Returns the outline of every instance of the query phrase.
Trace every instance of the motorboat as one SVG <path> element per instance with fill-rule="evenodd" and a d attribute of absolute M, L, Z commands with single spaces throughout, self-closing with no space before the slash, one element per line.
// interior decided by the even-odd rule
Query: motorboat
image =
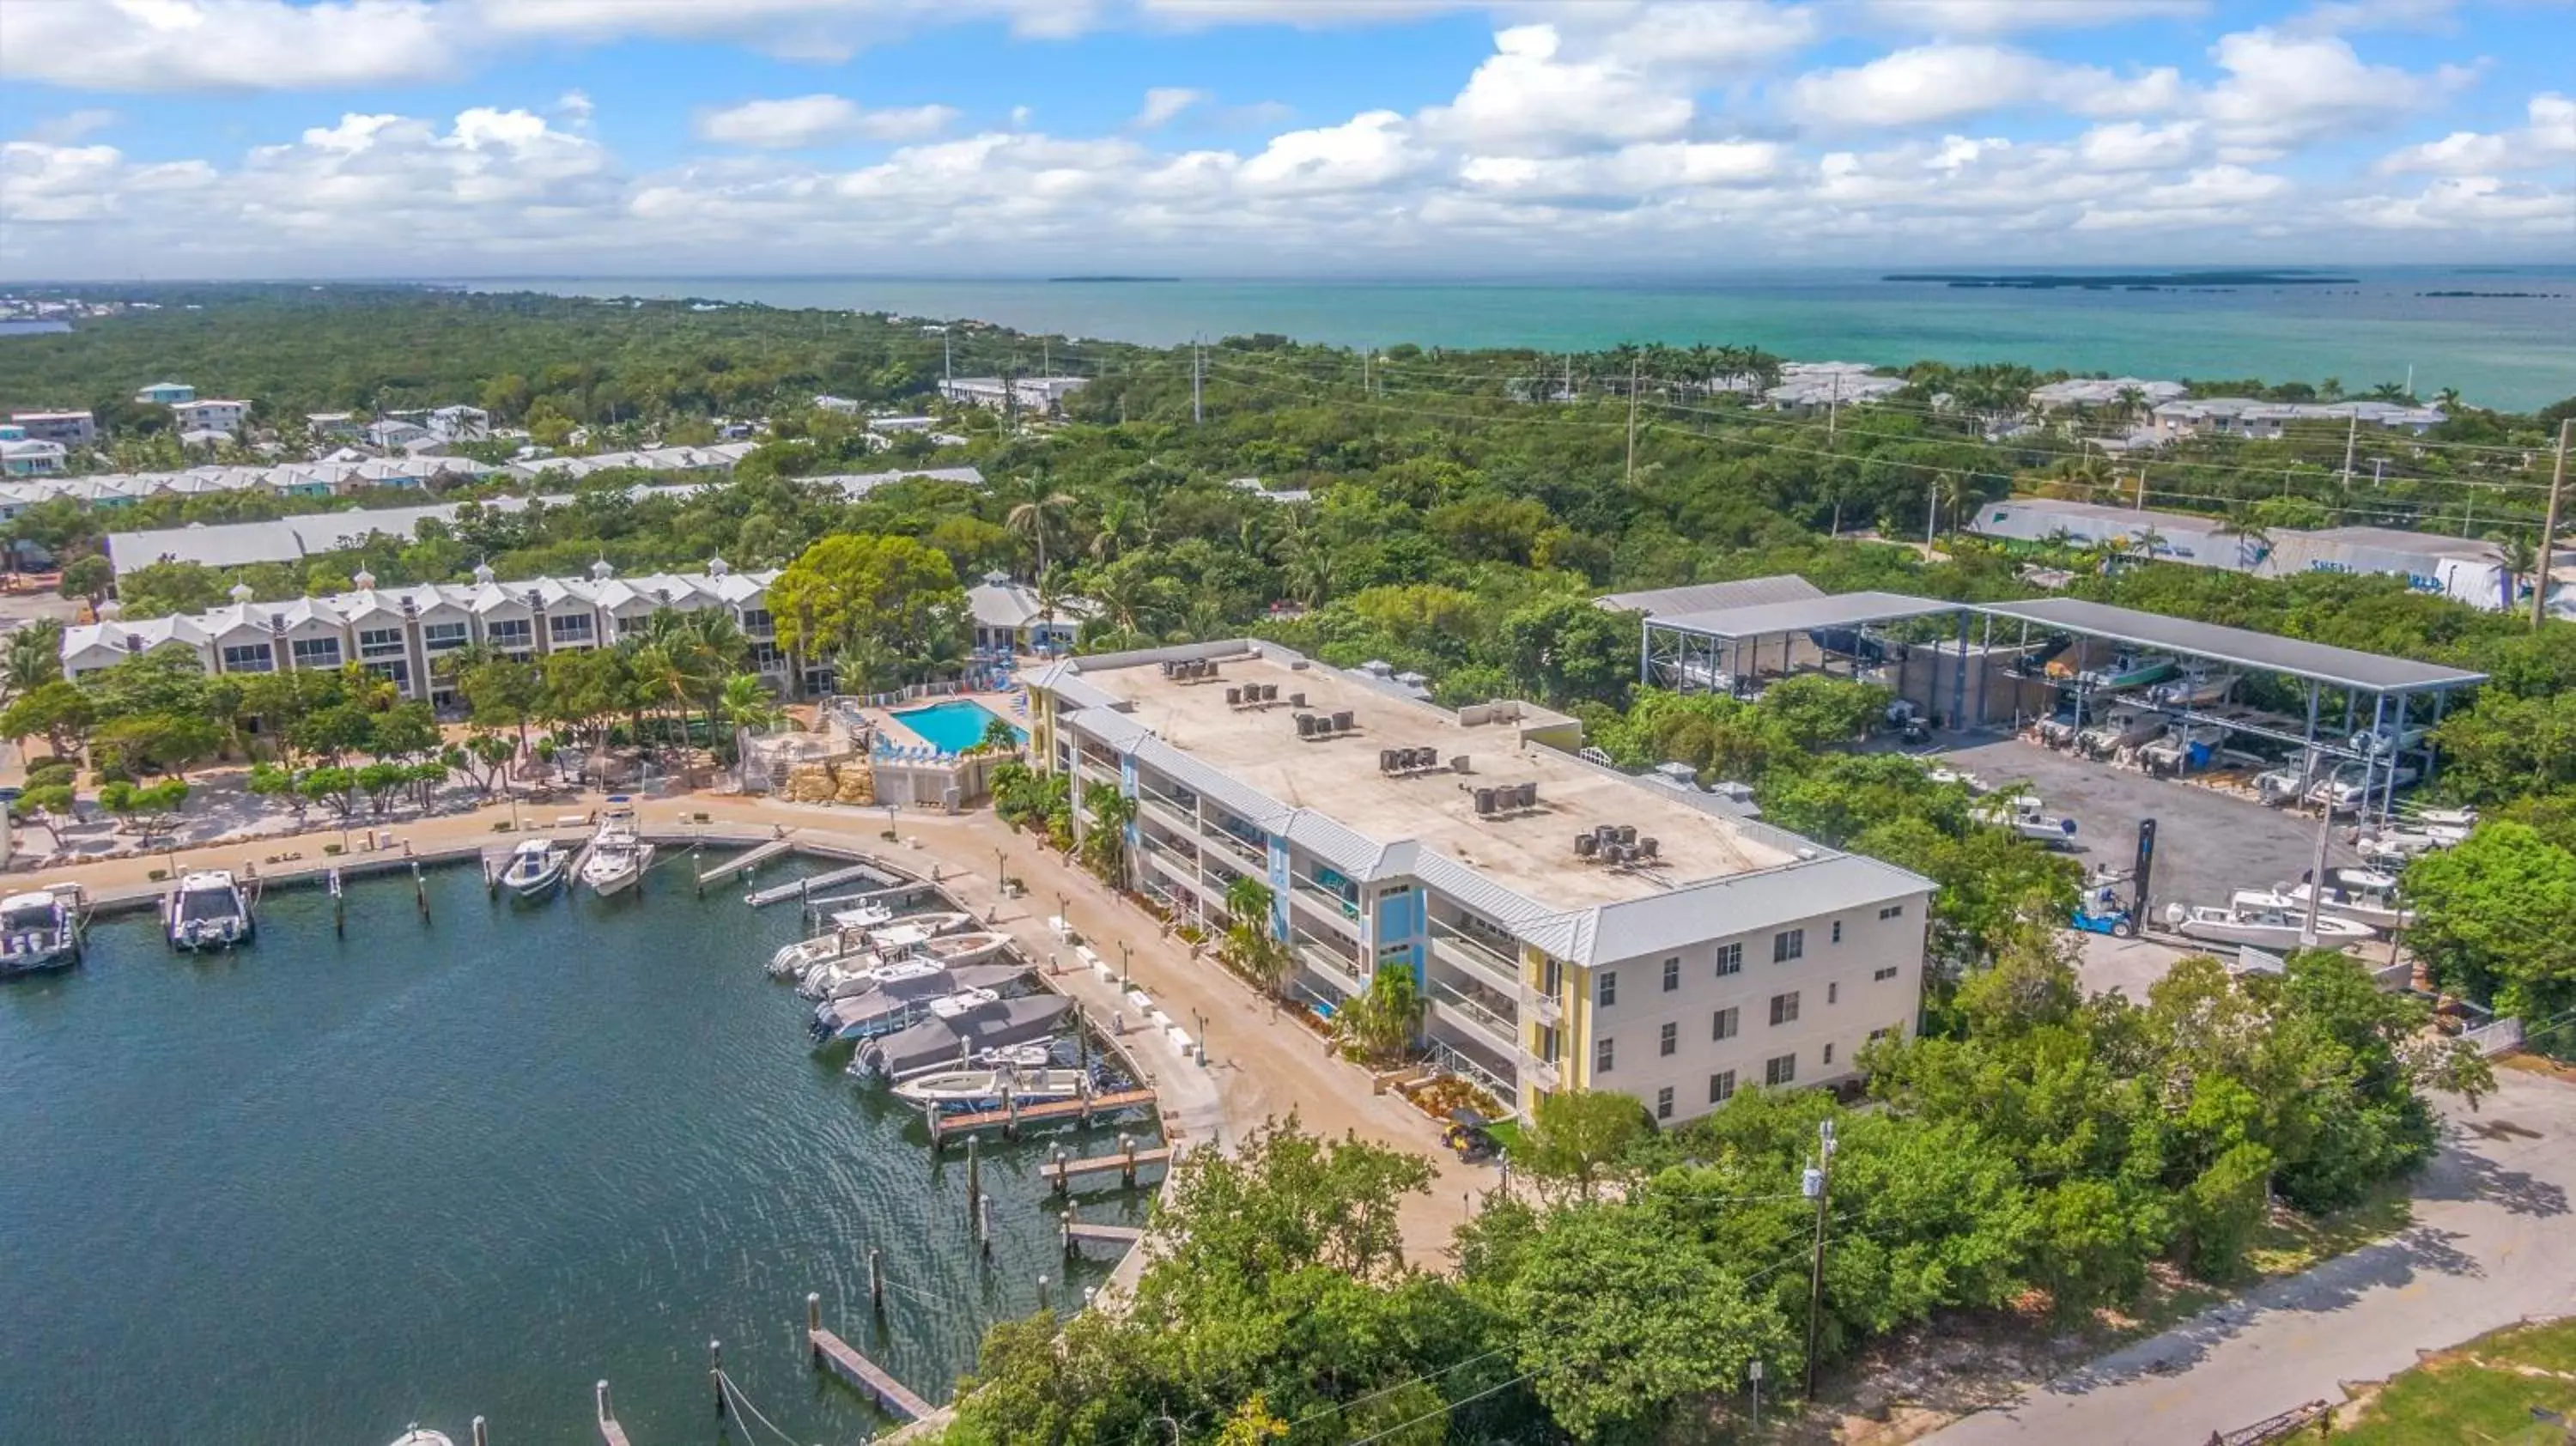
<path fill-rule="evenodd" d="M 2039 741 L 2045 746 L 2060 749 L 2070 747 L 2093 720 L 2089 706 L 2071 703 L 2062 705 L 2035 726 Z"/>
<path fill-rule="evenodd" d="M 979 964 L 1000 954 L 1010 941 L 1007 935 L 994 931 L 973 931 L 931 938 L 918 946 L 923 955 L 944 965 L 955 966 Z"/>
<path fill-rule="evenodd" d="M 872 900 L 847 909 L 835 911 L 827 917 L 837 928 L 865 930 L 891 923 L 897 917 L 891 906 L 880 900 Z"/>
<path fill-rule="evenodd" d="M 798 994 L 809 999 L 825 1000 L 855 996 L 884 985 L 932 977 L 941 973 L 944 966 L 937 961 L 919 958 L 886 959 L 873 953 L 856 955 L 818 967 L 808 973 L 798 987 Z"/>
<path fill-rule="evenodd" d="M 642 839 L 632 809 L 610 809 L 593 839 L 580 869 L 581 881 L 602 897 L 613 896 L 637 885 L 651 862 L 655 846 Z"/>
<path fill-rule="evenodd" d="M 2171 656 L 2134 653 L 2125 650 L 2114 654 L 2107 662 L 2074 674 L 2075 681 L 2089 688 L 2100 690 L 2118 690 L 2141 687 L 2166 679 L 2178 671 L 2179 663 Z"/>
<path fill-rule="evenodd" d="M 2263 891 L 2239 891 L 2227 907 L 2168 905 L 2165 913 L 2168 926 L 2187 937 L 2204 942 L 2253 945 L 2262 948 L 2285 949 L 2298 947 L 2310 924 L 2305 908 Z M 2375 937 L 2373 928 L 2355 920 L 2322 913 L 2313 921 L 2317 947 L 2338 948 Z"/>
<path fill-rule="evenodd" d="M 2291 888 L 2276 887 L 2268 890 L 2236 890 L 2231 896 L 2231 906 L 2242 913 L 2276 909 L 2303 921 L 2309 909 L 2306 884 Z M 2376 937 L 2380 932 L 2378 927 L 2337 910 L 2321 902 L 2318 907 L 2320 917 L 2330 916 L 2363 925 L 2369 937 Z"/>
<path fill-rule="evenodd" d="M 2125 748 L 2136 747 L 2156 737 L 2171 721 L 2169 715 L 2145 703 L 2122 701 L 2108 708 L 2098 722 L 2077 736 L 2077 744 L 2085 753 L 2098 758 L 2106 758 Z"/>
<path fill-rule="evenodd" d="M 441 1432 L 421 1427 L 414 1422 L 391 1446 L 453 1446 L 452 1438 Z"/>
<path fill-rule="evenodd" d="M 867 931 L 873 947 L 890 954 L 921 948 L 933 940 L 975 921 L 972 915 L 961 913 L 931 913 L 903 917 Z"/>
<path fill-rule="evenodd" d="M 550 892 L 563 880 L 571 851 L 556 840 L 540 838 L 522 841 L 514 848 L 498 882 L 515 896 L 524 899 L 538 898 Z"/>
<path fill-rule="evenodd" d="M 2137 758 L 2149 771 L 2161 774 L 2178 773 L 2207 767 L 2216 757 L 2219 746 L 2228 735 L 2228 728 L 2218 723 L 2177 723 L 2167 726 L 2162 735 L 2138 747 Z"/>
<path fill-rule="evenodd" d="M 2252 782 L 2259 802 L 2279 808 L 2298 800 L 2333 766 L 2324 754 L 2308 751 L 2279 767 L 2260 773 Z"/>
<path fill-rule="evenodd" d="M 837 927 L 830 932 L 781 947 L 774 953 L 766 968 L 771 977 L 781 979 L 801 979 L 817 968 L 838 962 L 851 956 L 871 952 L 868 931 L 862 927 Z"/>
<path fill-rule="evenodd" d="M 2169 707 L 2209 705 L 2224 701 L 2240 680 L 2240 675 L 2230 672 L 2193 668 L 2182 675 L 2151 686 L 2145 695 L 2149 702 Z"/>
<path fill-rule="evenodd" d="M 0 900 L 0 978 L 70 967 L 81 960 L 84 894 L 79 885 L 64 885 L 51 889 L 14 894 Z"/>
<path fill-rule="evenodd" d="M 2321 805 L 2334 812 L 2348 812 L 2367 809 L 2373 795 L 2393 788 L 2409 786 L 2417 780 L 2418 772 L 2414 765 L 2394 761 L 2382 767 L 2348 762 L 2309 787 L 2305 796 L 2309 803 Z"/>
<path fill-rule="evenodd" d="M 1091 1088 L 1091 1077 L 1086 1071 L 1070 1068 L 1023 1068 L 1014 1062 L 997 1066 L 947 1070 L 926 1074 L 895 1085 L 893 1094 L 906 1102 L 934 1109 L 967 1109 L 1002 1106 L 1008 1102 L 1027 1104 L 1079 1097 Z"/>
<path fill-rule="evenodd" d="M 1015 966 L 974 966 L 960 969 L 933 968 L 918 974 L 874 983 L 856 993 L 827 998 L 816 1008 L 810 1030 L 819 1042 L 870 1038 L 899 1029 L 928 1016 L 954 1017 L 956 1010 L 939 1011 L 934 1002 L 970 994 L 979 996 L 974 1003 L 989 1002 L 1025 971 Z"/>
<path fill-rule="evenodd" d="M 1969 815 L 1977 820 L 2006 830 L 2050 848 L 2072 847 L 2078 828 L 2075 819 L 2045 815 L 2040 798 L 2027 792 L 1991 796 L 1971 806 Z"/>
<path fill-rule="evenodd" d="M 2332 871 L 2330 883 L 2318 894 L 2321 911 L 2356 920 L 2382 930 L 2411 928 L 2415 915 L 2398 903 L 2398 880 L 2392 874 L 2365 868 L 2342 868 Z M 2304 909 L 2310 889 L 2308 882 L 2280 885 L 2274 890 Z"/>
<path fill-rule="evenodd" d="M 848 1072 L 857 1077 L 900 1080 L 933 1070 L 952 1069 L 978 1051 L 1030 1043 L 1053 1035 L 1075 1008 L 1074 1000 L 1056 994 L 1001 999 L 966 1011 L 956 1017 L 925 1019 L 887 1036 L 863 1043 L 854 1055 Z"/>
<path fill-rule="evenodd" d="M 232 947 L 249 942 L 255 932 L 247 898 L 229 871 L 210 870 L 187 873 L 165 898 L 163 911 L 168 940 L 173 947 L 190 951 Z"/>

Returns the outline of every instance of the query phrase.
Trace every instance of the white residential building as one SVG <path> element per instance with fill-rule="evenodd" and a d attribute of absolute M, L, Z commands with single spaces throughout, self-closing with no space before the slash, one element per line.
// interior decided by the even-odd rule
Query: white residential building
<path fill-rule="evenodd" d="M 10 422 L 23 428 L 26 439 L 61 443 L 67 447 L 90 445 L 96 442 L 98 434 L 93 414 L 88 410 L 68 411 L 19 412 L 11 415 Z"/>
<path fill-rule="evenodd" d="M 67 449 L 58 442 L 23 437 L 0 441 L 0 477 L 19 479 L 51 476 L 60 472 L 66 463 Z"/>
<path fill-rule="evenodd" d="M 182 431 L 211 431 L 234 435 L 242 430 L 249 405 L 246 401 L 223 399 L 188 400 L 173 405 L 172 409 L 177 428 Z"/>
<path fill-rule="evenodd" d="M 2245 398 L 2217 397 L 2168 401 L 2153 408 L 2149 430 L 2158 443 L 2189 437 L 2216 436 L 2276 441 L 2294 423 L 2358 423 L 2363 427 L 2407 432 L 2419 436 L 2447 419 L 2439 408 L 2378 401 L 2352 401 L 2328 403 L 2284 403 Z"/>
<path fill-rule="evenodd" d="M 2073 378 L 2040 386 L 2029 393 L 2030 406 L 2041 412 L 2076 409 L 2125 408 L 2136 402 L 2148 407 L 2185 397 L 2189 389 L 2180 382 L 2123 377 L 2113 378 Z"/>
<path fill-rule="evenodd" d="M 247 586 L 235 587 L 230 605 L 203 613 L 128 622 L 108 603 L 99 622 L 67 628 L 62 649 L 65 676 L 73 679 L 173 643 L 189 649 L 208 673 L 229 674 L 336 668 L 357 661 L 394 684 L 408 697 L 445 706 L 455 701 L 434 670 L 439 656 L 471 644 L 523 659 L 611 644 L 659 609 L 727 608 L 752 644 L 752 667 L 775 686 L 788 682 L 789 664 L 779 650 L 765 595 L 775 571 L 739 574 L 715 558 L 702 573 L 620 577 L 603 561 L 586 576 L 501 583 L 487 566 L 478 568 L 470 584 L 429 584 L 380 589 L 362 572 L 352 592 L 273 603 L 256 602 Z"/>
<path fill-rule="evenodd" d="M 137 403 L 151 405 L 177 406 L 194 401 L 196 393 L 192 385 L 171 381 L 163 381 L 148 385 L 138 390 L 134 399 Z"/>
<path fill-rule="evenodd" d="M 938 383 L 941 396 L 949 401 L 1000 410 L 1014 404 L 1021 409 L 1049 415 L 1060 412 L 1065 399 L 1088 384 L 1089 378 L 1066 376 L 1021 377 L 1008 379 L 990 376 L 947 378 Z"/>
<path fill-rule="evenodd" d="M 1078 828 L 1089 829 L 1088 790 L 1110 788 L 1136 800 L 1128 860 L 1132 885 L 1185 918 L 1217 924 L 1233 880 L 1260 879 L 1274 895 L 1268 927 L 1301 967 L 1295 987 L 1327 1009 L 1362 992 L 1378 970 L 1411 970 L 1426 1004 L 1421 1034 L 1438 1060 L 1520 1110 L 1550 1092 L 1580 1088 L 1625 1091 L 1667 1123 L 1707 1113 L 1741 1087 L 1831 1084 L 1850 1078 L 1868 1041 L 1915 1032 L 1923 979 L 1930 880 L 1739 817 L 1718 799 L 1645 782 L 1578 759 L 1579 722 L 1513 701 L 1442 710 L 1389 680 L 1328 668 L 1267 642 L 1236 641 L 1061 660 L 1028 677 L 1037 766 L 1071 774 Z"/>
<path fill-rule="evenodd" d="M 424 424 L 431 435 L 443 442 L 465 442 L 487 440 L 491 436 L 490 414 L 484 409 L 460 404 L 436 408 L 427 414 Z"/>
<path fill-rule="evenodd" d="M 1790 362 L 1781 367 L 1781 380 L 1763 393 L 1766 403 L 1776 409 L 1809 409 L 1860 403 L 1892 395 L 1908 385 L 1903 377 L 1879 376 L 1869 364 L 1841 362 Z"/>

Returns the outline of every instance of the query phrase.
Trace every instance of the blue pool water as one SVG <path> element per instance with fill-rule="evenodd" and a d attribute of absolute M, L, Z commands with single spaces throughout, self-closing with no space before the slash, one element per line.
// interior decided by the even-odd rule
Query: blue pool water
<path fill-rule="evenodd" d="M 962 753 L 981 744 L 989 725 L 998 718 L 991 710 L 972 700 L 955 699 L 916 709 L 893 712 L 891 716 L 922 739 L 945 753 Z M 1027 736 L 1026 731 L 1014 725 L 1013 731 L 1024 742 Z"/>

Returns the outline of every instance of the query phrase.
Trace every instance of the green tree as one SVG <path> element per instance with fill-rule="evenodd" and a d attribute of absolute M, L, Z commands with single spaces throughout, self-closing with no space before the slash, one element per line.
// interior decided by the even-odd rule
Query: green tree
<path fill-rule="evenodd" d="M 150 785 L 140 785 L 119 780 L 104 785 L 99 792 L 99 803 L 110 812 L 134 821 L 148 846 L 153 838 L 167 830 L 192 790 L 186 782 L 174 778 Z"/>
<path fill-rule="evenodd" d="M 44 735 L 53 758 L 75 758 L 83 751 L 88 734 L 98 716 L 93 695 L 75 684 L 58 679 L 38 685 L 19 695 L 0 716 L 0 731 L 14 742 L 31 736 Z"/>
<path fill-rule="evenodd" d="M 83 599 L 94 608 L 105 599 L 117 583 L 113 563 L 105 555 L 91 554 L 71 561 L 62 571 L 59 590 L 62 597 Z"/>
<path fill-rule="evenodd" d="M 2491 1004 L 2498 1012 L 2545 1020 L 2576 1007 L 2576 933 L 2564 925 L 2576 916 L 2576 855 L 2551 843 L 2526 824 L 2487 821 L 2456 846 L 2419 857 L 2406 871 L 2403 885 L 2417 917 L 2408 939 L 2444 986 Z"/>
<path fill-rule="evenodd" d="M 32 619 L 8 635 L 5 648 L 0 648 L 0 703 L 12 702 L 36 689 L 62 680 L 61 655 L 64 627 L 59 619 Z"/>
<path fill-rule="evenodd" d="M 851 534 L 827 537 L 798 556 L 770 586 L 768 597 L 782 647 L 805 658 L 840 657 L 872 647 L 896 658 L 912 655 L 942 635 L 955 636 L 965 627 L 966 599 L 946 556 L 907 537 Z"/>
<path fill-rule="evenodd" d="M 1419 1029 L 1423 1005 L 1419 983 L 1410 964 L 1388 963 L 1373 971 L 1367 989 L 1345 1002 L 1334 1016 L 1335 1037 L 1352 1056 L 1374 1066 L 1385 1066 L 1409 1054 Z"/>
<path fill-rule="evenodd" d="M 1651 1118 L 1637 1098 L 1613 1091 L 1568 1089 L 1541 1097 L 1530 1120 L 1517 1160 L 1534 1178 L 1572 1185 L 1581 1199 L 1591 1201 L 1600 1185 L 1628 1170 L 1637 1148 L 1655 1133 Z"/>

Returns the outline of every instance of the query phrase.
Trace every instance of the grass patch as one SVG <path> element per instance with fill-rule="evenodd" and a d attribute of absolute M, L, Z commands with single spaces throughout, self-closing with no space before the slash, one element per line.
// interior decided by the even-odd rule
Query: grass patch
<path fill-rule="evenodd" d="M 2511 1327 L 2439 1355 L 2389 1380 L 2333 1438 L 2346 1446 L 2408 1446 L 2428 1442 L 2489 1442 L 2525 1446 L 2565 1441 L 2564 1426 L 2534 1415 L 2534 1408 L 2563 1415 L 2576 1414 L 2576 1376 L 2566 1369 L 2576 1361 L 2576 1318 L 2540 1325 Z"/>
<path fill-rule="evenodd" d="M 2378 1183 L 2359 1204 L 2323 1217 L 2310 1217 L 2286 1210 L 2275 1210 L 2247 1254 L 2248 1265 L 2259 1277 L 2293 1274 L 2396 1233 L 2412 1224 L 2410 1181 L 2401 1179 Z"/>
<path fill-rule="evenodd" d="M 1505 1120 L 1492 1122 L 1487 1125 L 1488 1132 L 1502 1150 L 1508 1154 L 1520 1151 L 1524 1142 L 1522 1127 L 1518 1121 Z"/>

